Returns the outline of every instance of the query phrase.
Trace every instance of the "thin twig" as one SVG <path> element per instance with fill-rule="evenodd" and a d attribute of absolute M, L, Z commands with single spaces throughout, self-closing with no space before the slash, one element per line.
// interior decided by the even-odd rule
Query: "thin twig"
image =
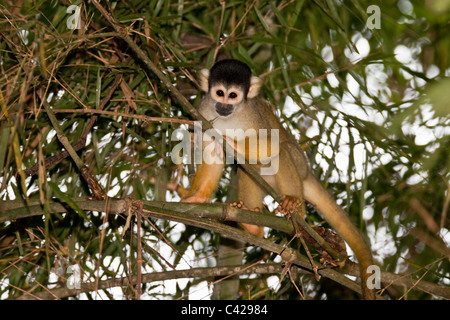
<path fill-rule="evenodd" d="M 181 124 L 194 125 L 194 121 L 190 120 L 173 118 L 161 117 L 152 117 L 143 115 L 133 114 L 103 110 L 91 109 L 86 109 L 51 109 L 55 113 L 79 113 L 98 114 L 116 116 L 120 116 L 120 117 L 137 119 L 142 120 L 145 122 L 165 122 L 176 123 Z"/>
<path fill-rule="evenodd" d="M 134 203 L 136 206 L 135 210 L 135 214 L 137 221 L 137 245 L 136 249 L 137 259 L 136 263 L 137 269 L 136 298 L 136 300 L 140 300 L 142 292 L 142 265 L 143 261 L 142 254 L 141 231 L 142 213 L 143 203 L 139 201 L 135 201 Z"/>
<path fill-rule="evenodd" d="M 183 278 L 205 278 L 219 276 L 225 276 L 231 274 L 278 274 L 280 271 L 280 264 L 259 264 L 248 266 L 249 265 L 229 266 L 223 267 L 191 268 L 184 270 L 177 270 L 147 273 L 142 275 L 142 283 L 147 283 L 152 282 Z M 93 291 L 96 287 L 100 290 L 116 287 L 121 287 L 128 286 L 136 281 L 137 276 L 129 278 L 127 276 L 123 277 L 98 281 L 98 287 L 94 282 L 82 283 L 80 289 L 70 289 L 66 287 L 55 288 L 44 292 L 33 293 L 31 290 L 27 292 L 22 289 L 23 295 L 17 298 L 17 300 L 53 299 L 61 299 L 87 292 Z"/>

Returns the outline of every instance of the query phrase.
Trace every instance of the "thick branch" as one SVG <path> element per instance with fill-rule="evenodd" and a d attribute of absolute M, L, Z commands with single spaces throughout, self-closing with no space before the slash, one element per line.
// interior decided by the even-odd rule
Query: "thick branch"
<path fill-rule="evenodd" d="M 285 218 L 252 211 L 244 210 L 232 207 L 227 204 L 216 203 L 212 204 L 200 204 L 154 201 L 142 201 L 147 207 L 153 210 L 158 210 L 162 208 L 172 211 L 176 211 L 183 215 L 202 218 L 208 218 L 217 220 L 241 222 L 270 227 L 270 228 L 291 234 L 294 232 L 292 226 Z M 45 214 L 38 199 L 29 199 L 29 207 L 22 200 L 0 201 L 0 222 L 8 221 L 18 219 Z M 91 200 L 84 198 L 72 198 L 73 202 L 79 209 L 92 211 L 107 212 L 113 214 L 118 214 L 125 213 L 126 207 L 126 201 L 124 200 L 110 198 L 106 201 L 96 200 Z M 67 212 L 69 205 L 60 202 L 52 199 L 49 203 L 50 212 L 55 213 Z"/>
<path fill-rule="evenodd" d="M 154 272 L 142 275 L 141 283 L 148 283 L 156 281 L 160 281 L 187 278 L 210 278 L 220 276 L 227 276 L 231 274 L 279 274 L 283 271 L 281 264 L 259 264 L 252 266 L 245 266 L 241 265 L 235 266 L 200 268 L 194 268 L 183 270 L 178 270 L 159 272 Z M 123 287 L 132 285 L 137 282 L 137 276 L 133 276 L 130 283 L 130 277 L 123 277 L 115 279 L 111 279 L 98 281 L 98 287 L 96 282 L 84 283 L 80 284 L 80 289 L 70 289 L 66 287 L 62 287 L 38 293 L 25 293 L 16 299 L 19 300 L 60 299 L 88 292 L 94 291 L 97 289 L 102 290 L 119 286 Z"/>

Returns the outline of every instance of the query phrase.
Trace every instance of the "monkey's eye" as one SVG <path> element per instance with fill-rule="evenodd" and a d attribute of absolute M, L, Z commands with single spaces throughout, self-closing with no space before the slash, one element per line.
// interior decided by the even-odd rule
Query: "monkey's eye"
<path fill-rule="evenodd" d="M 233 99 L 237 98 L 237 94 L 235 92 L 231 92 L 229 95 L 229 98 Z"/>
<path fill-rule="evenodd" d="M 224 92 L 221 90 L 217 90 L 216 92 L 217 96 L 222 97 L 224 96 Z"/>

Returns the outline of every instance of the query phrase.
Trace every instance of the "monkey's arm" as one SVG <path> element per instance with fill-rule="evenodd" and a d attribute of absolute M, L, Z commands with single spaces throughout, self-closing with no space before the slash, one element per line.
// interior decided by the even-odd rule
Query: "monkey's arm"
<path fill-rule="evenodd" d="M 219 144 L 214 141 L 207 135 L 203 135 L 202 144 L 202 163 L 197 164 L 196 172 L 191 184 L 191 186 L 186 196 L 182 200 L 182 202 L 197 203 L 203 203 L 208 202 L 215 191 L 219 183 L 219 181 L 223 173 L 224 167 L 223 153 Z"/>
<path fill-rule="evenodd" d="M 216 188 L 218 185 L 223 172 L 224 164 L 203 164 L 197 164 L 197 170 L 188 193 L 182 202 L 199 203 L 204 203 L 209 201 Z"/>

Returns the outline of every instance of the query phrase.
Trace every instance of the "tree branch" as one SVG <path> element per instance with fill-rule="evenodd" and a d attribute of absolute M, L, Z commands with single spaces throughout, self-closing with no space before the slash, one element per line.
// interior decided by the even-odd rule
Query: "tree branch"
<path fill-rule="evenodd" d="M 279 274 L 282 270 L 282 264 L 260 264 L 251 266 L 245 265 L 219 267 L 197 268 L 189 269 L 147 273 L 142 275 L 141 283 L 147 283 L 151 282 L 187 278 L 211 278 L 221 276 L 226 276 L 232 274 Z M 66 287 L 55 288 L 48 291 L 34 293 L 26 292 L 15 300 L 37 300 L 60 299 L 88 292 L 107 289 L 115 287 L 123 287 L 131 285 L 137 282 L 137 276 L 132 276 L 130 282 L 130 277 L 123 277 L 114 279 L 110 279 L 98 281 L 98 287 L 95 282 L 83 283 L 80 284 L 80 289 L 70 289 Z M 300 270 L 302 273 L 307 271 Z"/>

